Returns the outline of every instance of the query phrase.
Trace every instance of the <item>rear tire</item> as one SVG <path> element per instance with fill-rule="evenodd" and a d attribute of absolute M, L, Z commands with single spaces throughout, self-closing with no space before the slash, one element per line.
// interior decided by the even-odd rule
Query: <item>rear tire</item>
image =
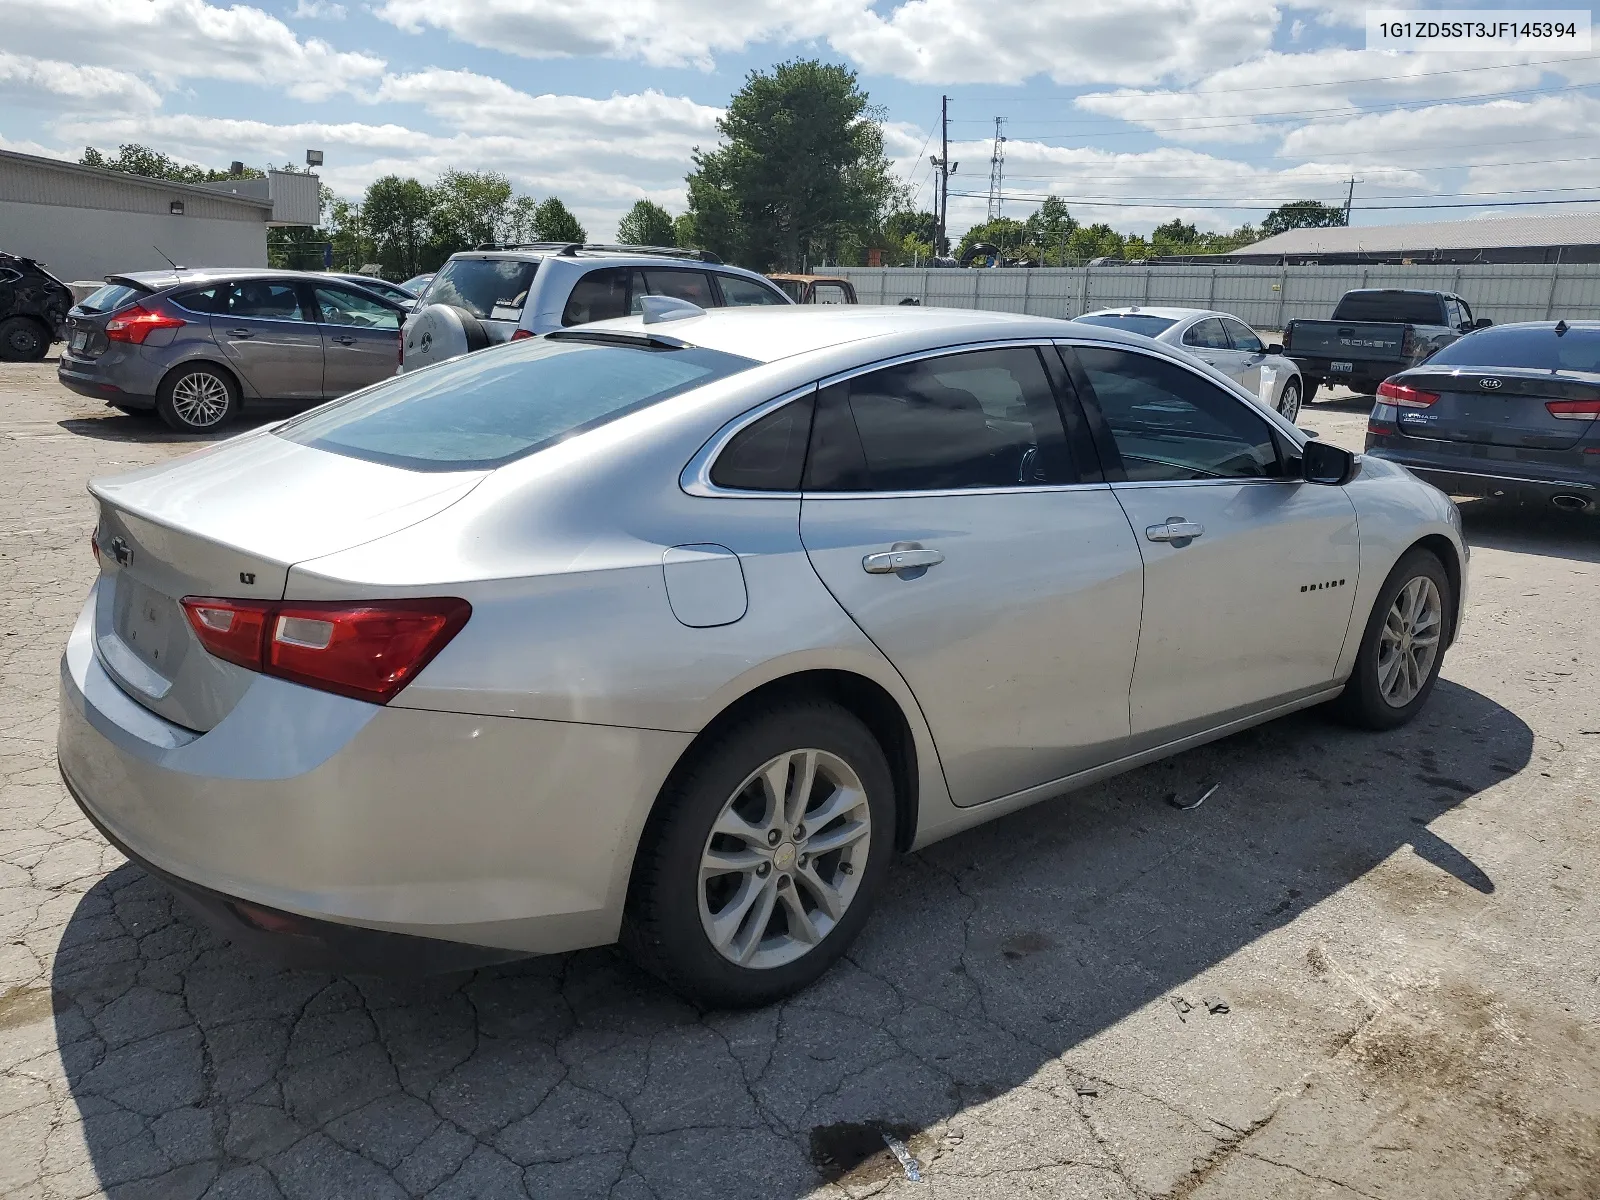
<path fill-rule="evenodd" d="M 1303 384 L 1304 388 L 1302 398 L 1302 406 L 1308 406 L 1313 402 L 1322 381 L 1315 379 L 1304 379 Z"/>
<path fill-rule="evenodd" d="M 1455 619 L 1455 601 L 1447 572 L 1437 556 L 1427 550 L 1413 549 L 1402 557 L 1380 590 L 1368 619 L 1352 673 L 1344 691 L 1331 705 L 1333 713 L 1344 722 L 1360 728 L 1384 731 L 1409 722 L 1426 702 L 1436 682 Z"/>
<path fill-rule="evenodd" d="M 46 328 L 31 317 L 15 315 L 0 321 L 0 360 L 11 362 L 31 362 L 43 360 L 47 355 L 52 338 Z"/>
<path fill-rule="evenodd" d="M 237 415 L 240 407 L 240 387 L 228 371 L 209 363 L 199 362 L 180 366 L 169 373 L 158 386 L 156 410 L 164 422 L 174 429 L 186 433 L 207 433 L 222 428 Z"/>
<path fill-rule="evenodd" d="M 895 802 L 889 765 L 875 737 L 853 714 L 835 704 L 816 700 L 791 702 L 757 711 L 716 737 L 664 789 L 640 842 L 620 940 L 636 962 L 685 996 L 709 1007 L 742 1007 L 765 1004 L 792 995 L 818 978 L 844 953 L 865 923 L 880 893 L 893 853 Z"/>
<path fill-rule="evenodd" d="M 1292 423 L 1296 422 L 1302 406 L 1301 389 L 1299 380 L 1291 380 L 1286 384 L 1277 406 L 1277 411 Z"/>

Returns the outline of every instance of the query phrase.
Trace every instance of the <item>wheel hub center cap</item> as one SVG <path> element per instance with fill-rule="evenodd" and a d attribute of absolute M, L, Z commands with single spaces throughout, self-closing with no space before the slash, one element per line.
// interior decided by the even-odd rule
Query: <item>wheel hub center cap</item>
<path fill-rule="evenodd" d="M 791 842 L 784 842 L 773 851 L 773 866 L 780 871 L 788 871 L 794 866 L 797 855 L 796 846 Z"/>

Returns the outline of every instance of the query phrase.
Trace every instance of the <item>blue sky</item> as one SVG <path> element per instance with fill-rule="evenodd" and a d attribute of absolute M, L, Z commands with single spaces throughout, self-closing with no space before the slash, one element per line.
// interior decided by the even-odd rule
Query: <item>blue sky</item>
<path fill-rule="evenodd" d="M 941 93 L 952 96 L 952 231 L 984 217 L 994 116 L 1007 117 L 1006 215 L 1025 217 L 1043 193 L 1063 194 L 1077 217 L 1140 231 L 1177 216 L 1206 228 L 1230 228 L 1293 196 L 1343 201 L 1346 178 L 1357 177 L 1355 224 L 1554 210 L 1523 202 L 1600 197 L 1600 53 L 1385 54 L 1363 50 L 1365 4 L 1287 0 L 612 0 L 281 0 L 229 5 L 197 0 L 10 0 L 0 38 L 0 146 L 75 159 L 84 145 L 139 141 L 204 165 L 298 161 L 309 146 L 326 152 L 325 181 L 348 196 L 390 170 L 428 179 L 447 168 L 503 170 L 522 193 L 561 196 L 598 238 L 612 236 L 618 216 L 643 195 L 680 212 L 691 148 L 715 143 L 717 113 L 748 72 L 795 55 L 849 63 L 887 114 L 887 146 L 924 208 L 931 200 L 928 161 Z"/>

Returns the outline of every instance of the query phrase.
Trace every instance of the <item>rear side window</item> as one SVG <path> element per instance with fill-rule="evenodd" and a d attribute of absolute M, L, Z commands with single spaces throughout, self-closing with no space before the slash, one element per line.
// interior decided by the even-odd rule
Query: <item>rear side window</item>
<path fill-rule="evenodd" d="M 291 321 L 309 320 L 301 305 L 298 288 L 294 284 L 265 280 L 245 280 L 228 286 L 226 294 L 226 313 L 231 316 Z"/>
<path fill-rule="evenodd" d="M 808 439 L 811 431 L 814 393 L 784 405 L 741 430 L 720 454 L 710 473 L 711 480 L 716 486 L 730 489 L 793 492 L 800 489 Z"/>
<path fill-rule="evenodd" d="M 472 258 L 452 258 L 436 273 L 427 293 L 428 303 L 443 303 L 464 308 L 480 319 L 518 320 L 541 260 L 519 260 Z"/>
<path fill-rule="evenodd" d="M 112 312 L 150 293 L 143 289 L 123 284 L 107 284 L 92 293 L 79 303 L 79 307 L 85 312 Z M 21 278 L 19 273 L 15 278 Z"/>
<path fill-rule="evenodd" d="M 1442 298 L 1436 295 L 1399 292 L 1352 292 L 1345 295 L 1336 307 L 1332 317 L 1333 321 L 1371 321 L 1434 325 L 1446 324 Z"/>
<path fill-rule="evenodd" d="M 191 312 L 209 314 L 219 314 L 227 312 L 227 285 L 219 285 L 214 287 L 175 293 L 171 298 L 172 302 Z"/>
<path fill-rule="evenodd" d="M 725 304 L 731 306 L 783 305 L 785 300 L 770 287 L 742 277 L 729 275 L 719 275 L 718 279 Z"/>
<path fill-rule="evenodd" d="M 1600 327 L 1570 327 L 1559 337 L 1551 325 L 1512 325 L 1485 329 L 1461 338 L 1443 348 L 1427 360 L 1427 366 L 1469 366 L 1487 369 L 1499 367 L 1600 373 Z"/>
<path fill-rule="evenodd" d="M 521 341 L 463 357 L 411 375 L 400 376 L 279 426 L 274 432 L 292 442 L 348 456 L 414 470 L 451 471 L 491 469 L 672 396 L 754 366 L 753 360 L 700 348 L 662 349 L 540 338 Z"/>
<path fill-rule="evenodd" d="M 562 325 L 570 326 L 625 316 L 629 314 L 629 270 L 620 268 L 607 268 L 586 273 L 575 285 L 563 310 Z"/>
<path fill-rule="evenodd" d="M 709 277 L 704 272 L 688 270 L 669 270 L 647 269 L 643 272 L 650 294 L 664 295 L 684 300 L 708 309 L 714 305 Z"/>
<path fill-rule="evenodd" d="M 1037 350 L 1027 347 L 946 355 L 885 368 L 828 388 L 819 395 L 805 488 L 817 491 L 909 491 L 1028 486 L 1073 482 L 1061 419 Z"/>

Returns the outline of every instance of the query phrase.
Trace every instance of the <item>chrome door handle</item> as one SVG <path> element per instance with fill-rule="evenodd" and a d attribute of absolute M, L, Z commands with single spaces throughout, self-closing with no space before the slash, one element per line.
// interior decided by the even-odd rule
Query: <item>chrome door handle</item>
<path fill-rule="evenodd" d="M 942 552 L 934 549 L 915 548 L 894 550 L 869 554 L 862 559 L 862 567 L 867 573 L 885 574 L 920 568 L 927 568 L 941 563 L 944 559 Z"/>
<path fill-rule="evenodd" d="M 349 346 L 355 344 L 356 339 L 349 335 L 342 335 L 333 339 L 343 346 Z"/>
<path fill-rule="evenodd" d="M 1196 522 L 1191 522 L 1178 517 L 1171 517 L 1165 523 L 1148 526 L 1145 532 L 1146 539 L 1155 542 L 1186 542 L 1202 536 L 1204 532 L 1204 526 Z"/>

